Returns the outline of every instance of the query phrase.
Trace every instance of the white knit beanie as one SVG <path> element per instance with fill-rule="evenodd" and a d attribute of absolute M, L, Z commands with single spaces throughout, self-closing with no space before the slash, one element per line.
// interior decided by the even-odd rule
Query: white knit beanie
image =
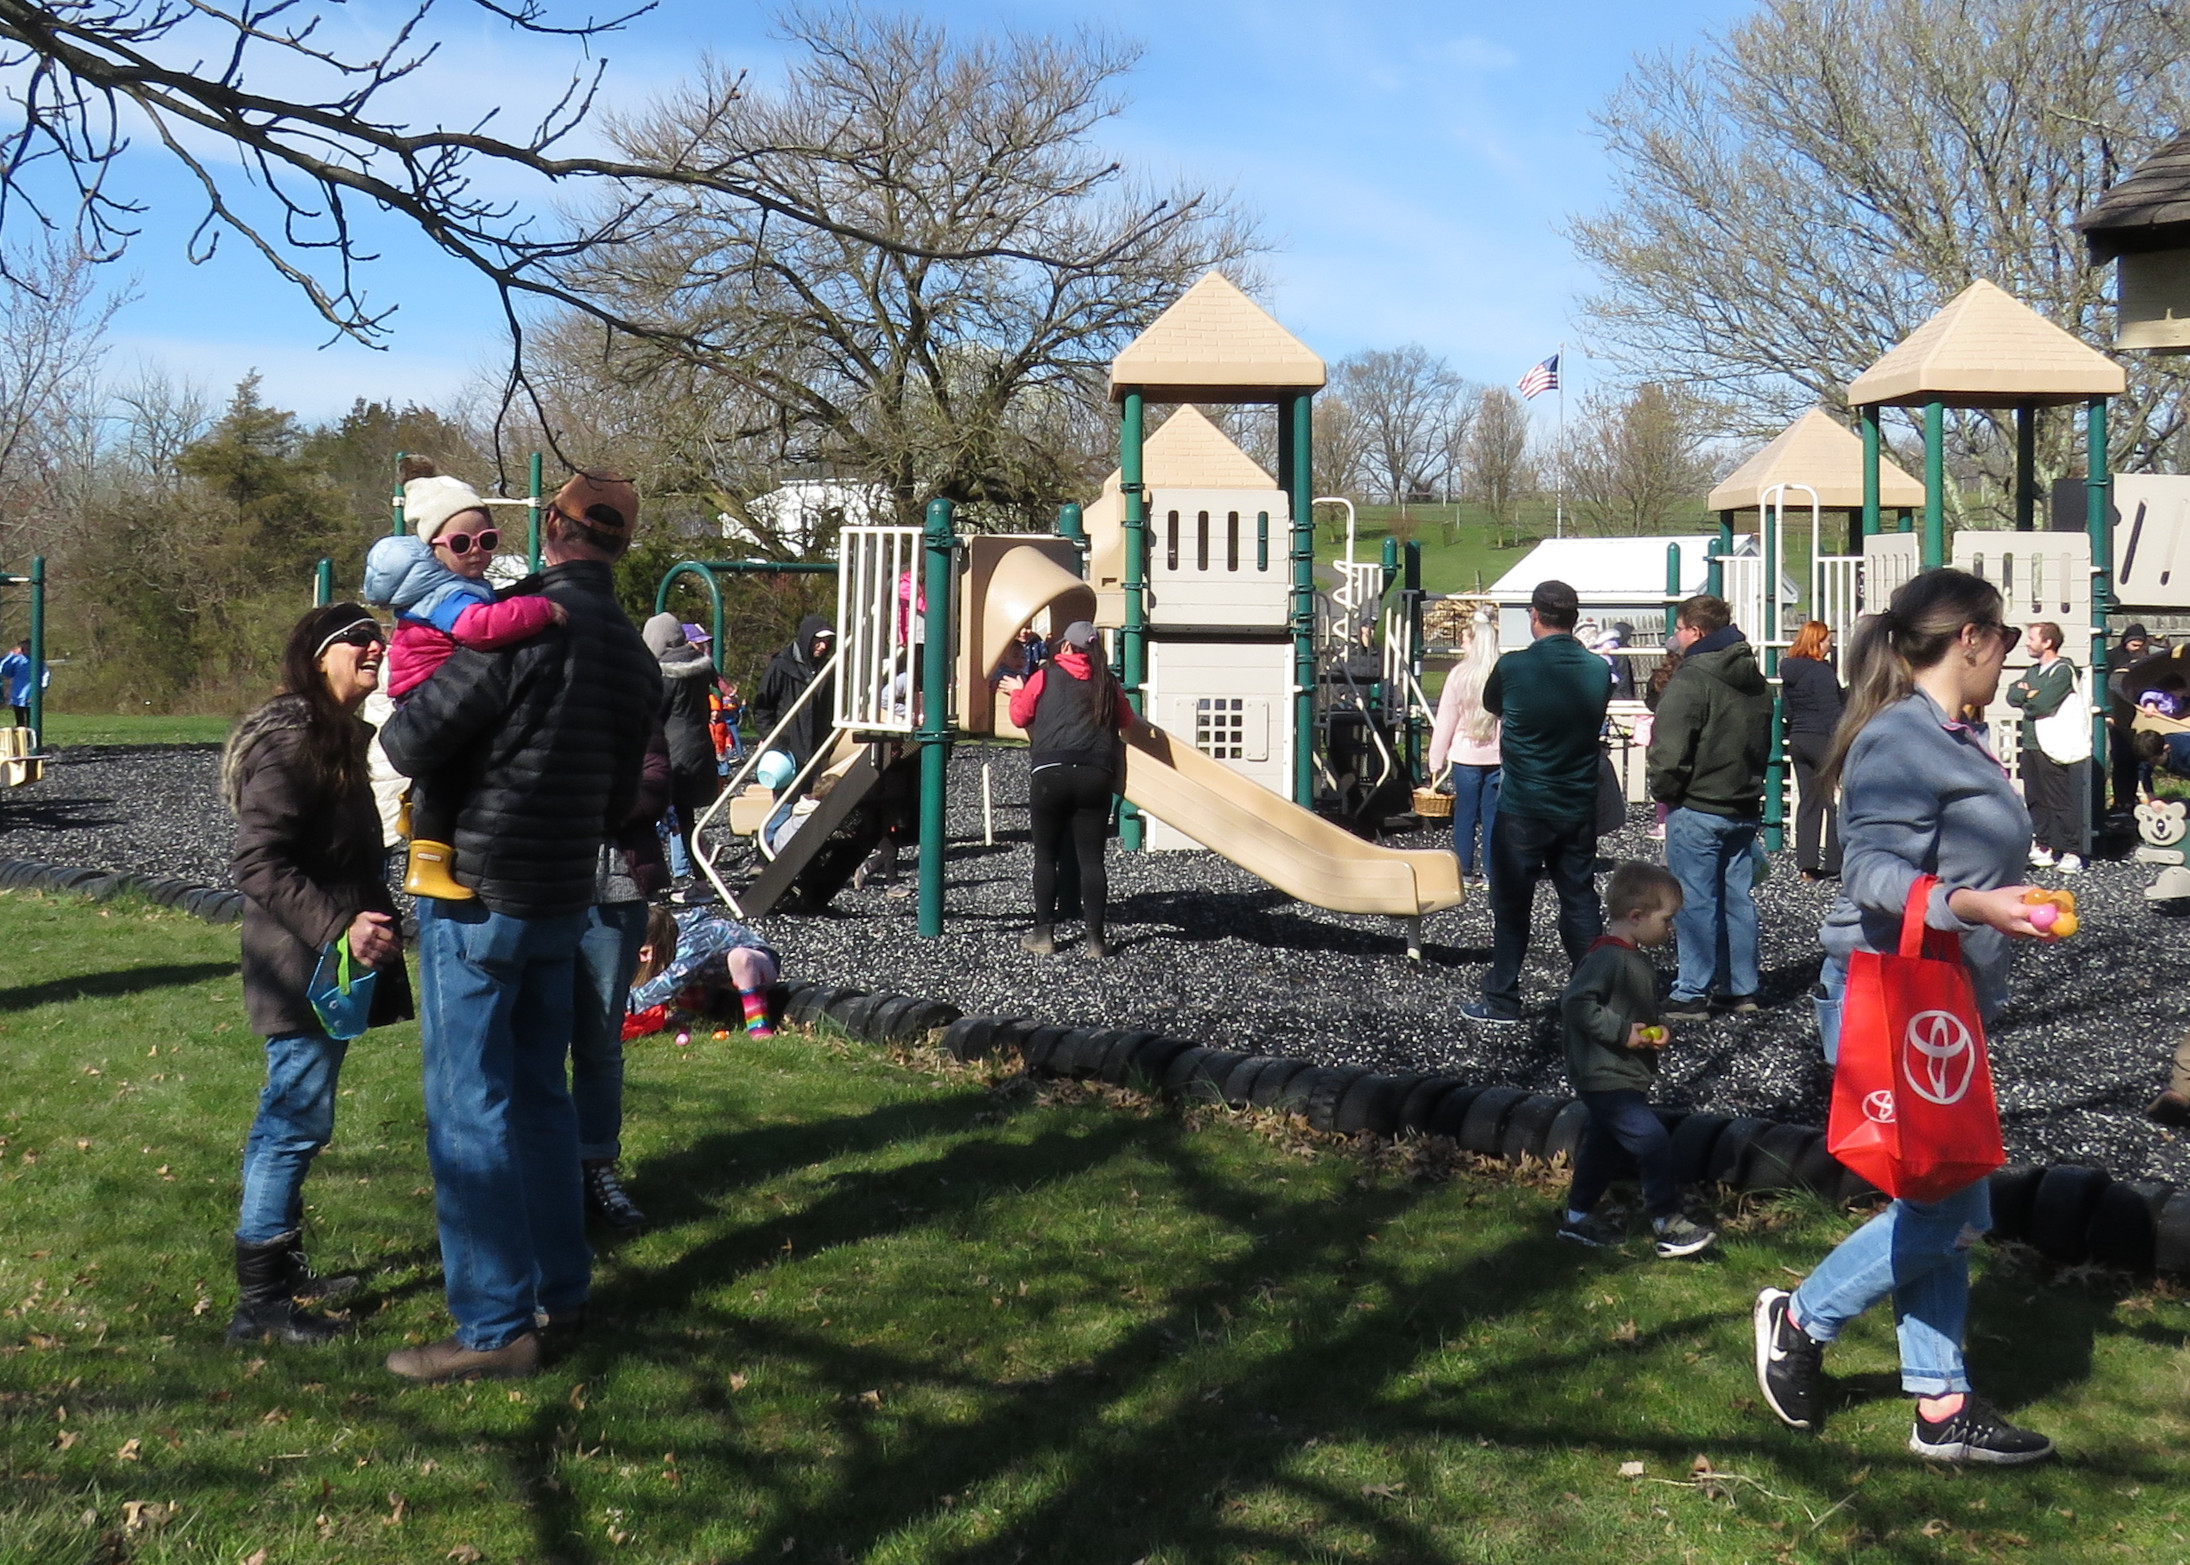
<path fill-rule="evenodd" d="M 489 502 L 463 481 L 444 475 L 411 478 L 404 485 L 404 520 L 410 531 L 429 546 L 454 517 L 468 510 L 485 510 Z"/>

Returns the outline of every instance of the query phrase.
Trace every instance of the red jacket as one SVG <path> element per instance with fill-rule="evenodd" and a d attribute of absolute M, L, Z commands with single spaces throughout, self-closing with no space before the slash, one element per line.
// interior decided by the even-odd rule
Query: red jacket
<path fill-rule="evenodd" d="M 1050 662 L 1032 674 L 1021 688 L 1010 695 L 1009 712 L 1012 723 L 1024 731 L 1031 727 L 1049 667 L 1054 666 L 1083 681 L 1091 678 L 1093 670 L 1090 661 L 1084 652 L 1065 648 L 1054 655 Z M 1115 726 L 1120 733 L 1126 732 L 1130 719 L 1128 703 L 1120 685 L 1115 704 Z"/>

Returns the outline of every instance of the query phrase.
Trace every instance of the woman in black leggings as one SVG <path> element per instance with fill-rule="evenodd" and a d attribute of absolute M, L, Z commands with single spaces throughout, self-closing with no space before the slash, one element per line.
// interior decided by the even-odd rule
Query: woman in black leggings
<path fill-rule="evenodd" d="M 1133 715 L 1115 678 L 1109 673 L 1098 635 L 1091 623 L 1079 620 L 1066 628 L 1052 657 L 1011 694 L 1010 716 L 1030 739 L 1030 810 L 1034 851 L 1034 926 L 1021 941 L 1024 949 L 1037 954 L 1054 953 L 1058 855 L 1069 836 L 1076 854 L 1086 929 L 1082 955 L 1093 961 L 1111 952 L 1104 933 L 1107 886 L 1104 852 L 1112 799 L 1124 781 L 1121 737 Z"/>
<path fill-rule="evenodd" d="M 1845 696 L 1831 661 L 1832 637 L 1830 625 L 1814 620 L 1804 624 L 1778 670 L 1788 731 L 1787 742 L 1798 791 L 1797 836 L 1798 867 L 1807 881 L 1838 877 L 1842 868 L 1837 816 L 1831 789 L 1821 783 L 1820 774 L 1840 717 Z"/>

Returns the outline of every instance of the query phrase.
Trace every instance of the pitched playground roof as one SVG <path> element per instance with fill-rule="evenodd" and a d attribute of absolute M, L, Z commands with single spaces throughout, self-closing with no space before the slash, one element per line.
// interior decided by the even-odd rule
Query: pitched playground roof
<path fill-rule="evenodd" d="M 2190 248 L 2190 130 L 2176 136 L 2105 193 L 2073 225 L 2087 240 L 2094 265 L 2110 261 L 2122 254 L 2164 249 Z"/>
<path fill-rule="evenodd" d="M 1951 300 L 1923 325 L 1862 374 L 1847 388 L 1850 405 L 1919 405 L 1933 401 L 1964 408 L 2067 404 L 2124 391 L 2127 379 L 2121 366 L 2044 318 L 1990 282 L 1979 279 Z"/>
<path fill-rule="evenodd" d="M 1188 404 L 1177 409 L 1143 444 L 1143 478 L 1150 488 L 1236 489 L 1276 490 L 1276 481 L 1196 408 Z M 1114 468 L 1102 487 L 1106 499 L 1121 493 L 1122 473 Z"/>
<path fill-rule="evenodd" d="M 1706 505 L 1712 511 L 1760 510 L 1765 493 L 1778 483 L 1804 484 L 1815 490 L 1821 507 L 1855 509 L 1862 505 L 1862 446 L 1860 438 L 1820 408 L 1813 408 L 1795 421 L 1712 490 Z M 1919 506 L 1924 498 L 1921 484 L 1882 455 L 1879 466 L 1880 505 L 1891 508 Z M 1807 497 L 1791 490 L 1786 498 L 1790 511 L 1808 504 Z"/>
<path fill-rule="evenodd" d="M 1217 403 L 1269 400 L 1280 394 L 1321 388 L 1327 380 L 1324 362 L 1219 272 L 1211 271 L 1201 278 L 1116 357 L 1112 364 L 1110 395 L 1120 401 L 1129 389 L 1140 389 L 1148 400 Z"/>

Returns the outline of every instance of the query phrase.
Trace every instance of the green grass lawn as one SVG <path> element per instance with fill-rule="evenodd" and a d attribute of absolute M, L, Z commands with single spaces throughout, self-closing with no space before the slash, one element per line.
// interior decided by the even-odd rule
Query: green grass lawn
<path fill-rule="evenodd" d="M 1971 1339 L 1981 1384 L 2063 1444 L 2059 1465 L 2015 1474 L 1930 1472 L 1907 1454 L 1887 1319 L 1868 1320 L 1833 1355 L 1845 1397 L 1821 1440 L 1786 1433 L 1758 1409 L 1747 1360 L 1750 1296 L 1812 1263 L 1847 1220 L 1794 1203 L 1750 1207 L 1717 1257 L 1683 1265 L 1579 1252 L 1550 1238 L 1555 1190 L 1543 1180 L 1444 1168 L 1431 1147 L 1374 1158 L 1263 1120 L 1170 1112 L 1089 1089 L 1047 1090 L 824 1037 L 633 1047 L 625 1162 L 655 1229 L 600 1256 L 597 1327 L 573 1358 L 522 1386 L 403 1388 L 379 1366 L 388 1348 L 445 1332 L 422 1144 L 414 1028 L 370 1035 L 352 1048 L 336 1139 L 308 1187 L 320 1261 L 368 1273 L 354 1342 L 315 1352 L 224 1348 L 236 1155 L 258 1083 L 259 1048 L 242 1023 L 232 932 L 151 909 L 0 893 L 0 1046 L 14 1083 L 0 1134 L 0 1562 L 692 1562 L 1685 1561 L 2179 1560 L 2189 1556 L 2184 1448 L 2190 1441 L 2190 1307 L 2181 1293 L 2093 1275 L 2052 1280 L 2013 1256 L 1983 1259 Z"/>
<path fill-rule="evenodd" d="M 225 740 L 235 719 L 215 716 L 129 715 L 74 715 L 46 712 L 43 740 L 56 746 L 203 743 L 219 743 Z"/>

